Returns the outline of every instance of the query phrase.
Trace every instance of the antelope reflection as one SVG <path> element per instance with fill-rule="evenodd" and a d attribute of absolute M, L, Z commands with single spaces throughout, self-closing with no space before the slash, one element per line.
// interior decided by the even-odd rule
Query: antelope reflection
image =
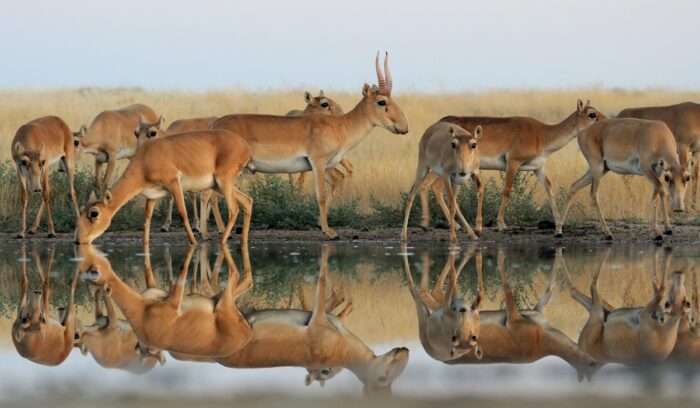
<path fill-rule="evenodd" d="M 17 315 L 12 327 L 12 339 L 17 352 L 23 357 L 38 364 L 50 366 L 55 366 L 64 362 L 72 350 L 75 333 L 76 320 L 74 298 L 77 280 L 77 272 L 71 283 L 68 305 L 64 308 L 59 309 L 59 316 L 55 318 L 50 316 L 51 287 L 51 276 L 55 251 L 52 246 L 49 250 L 47 266 L 45 270 L 35 247 L 32 254 L 36 268 L 40 276 L 42 284 L 41 289 L 29 293 L 29 282 L 26 270 L 27 259 L 26 254 L 26 247 L 22 245 L 21 250 L 22 262 L 22 275 L 20 299 L 17 308 Z"/>

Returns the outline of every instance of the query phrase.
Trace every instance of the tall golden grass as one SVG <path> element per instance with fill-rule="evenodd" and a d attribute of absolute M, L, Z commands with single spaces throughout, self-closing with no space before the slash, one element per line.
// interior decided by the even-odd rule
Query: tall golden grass
<path fill-rule="evenodd" d="M 591 89 L 533 91 L 494 91 L 474 93 L 429 94 L 397 92 L 394 98 L 408 115 L 411 133 L 399 137 L 377 128 L 347 157 L 355 164 L 356 173 L 346 186 L 339 200 L 359 198 L 362 208 L 368 208 L 370 196 L 386 202 L 396 202 L 412 183 L 417 159 L 417 145 L 424 129 L 447 114 L 508 116 L 513 115 L 531 116 L 549 123 L 559 122 L 574 110 L 578 98 L 591 100 L 592 105 L 611 117 L 625 107 L 667 104 L 700 99 L 700 91 L 675 91 L 659 90 L 630 91 Z M 139 102 L 147 104 L 165 116 L 167 122 L 182 118 L 209 115 L 221 115 L 237 112 L 283 114 L 292 109 L 304 107 L 303 90 L 253 92 L 238 90 L 195 92 L 84 88 L 48 90 L 0 90 L 0 143 L 6 147 L 0 151 L 0 159 L 8 159 L 10 155 L 10 141 L 19 126 L 36 117 L 51 114 L 60 116 L 74 129 L 89 123 L 99 112 Z M 626 177 L 610 174 L 602 183 L 600 194 L 603 211 L 610 218 L 638 218 L 651 216 L 651 189 L 641 177 Z M 551 157 L 547 164 L 547 171 L 557 188 L 566 188 L 585 171 L 586 166 L 575 140 Z M 358 93 L 326 91 L 348 111 L 361 97 L 358 86 Z M 571 214 L 575 218 L 594 218 L 588 195 L 581 191 L 576 201 L 583 203 L 583 212 Z M 12 191 L 0 198 L 0 208 L 11 208 L 1 202 L 15 197 Z M 91 155 L 81 158 L 81 165 L 91 165 Z M 486 172 L 487 177 L 497 176 L 497 172 Z M 538 199 L 544 199 L 541 190 Z"/>

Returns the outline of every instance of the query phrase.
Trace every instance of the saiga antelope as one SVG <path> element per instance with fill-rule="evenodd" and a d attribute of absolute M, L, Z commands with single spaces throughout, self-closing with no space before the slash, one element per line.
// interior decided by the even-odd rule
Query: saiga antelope
<path fill-rule="evenodd" d="M 102 287 L 116 302 L 136 334 L 141 348 L 164 350 L 180 353 L 211 357 L 231 355 L 247 344 L 251 337 L 251 327 L 235 305 L 235 298 L 252 287 L 252 275 L 249 262 L 247 244 L 242 248 L 246 272 L 242 282 L 238 282 L 239 274 L 226 246 L 222 246 L 229 268 L 229 280 L 221 296 L 216 299 L 202 298 L 186 307 L 182 307 L 185 282 L 195 246 L 190 246 L 176 281 L 165 300 L 155 300 L 144 297 L 124 283 L 113 271 L 107 258 L 102 256 L 90 245 L 78 247 L 83 260 L 79 264 L 82 278 L 91 284 Z"/>
<path fill-rule="evenodd" d="M 337 235 L 328 225 L 327 218 L 331 197 L 326 194 L 324 177 L 326 170 L 334 168 L 349 150 L 353 148 L 363 140 L 375 126 L 380 126 L 396 134 L 408 134 L 408 123 L 406 117 L 396 102 L 391 98 L 392 80 L 388 67 L 388 59 L 385 59 L 386 78 L 381 72 L 378 54 L 375 63 L 379 86 L 363 85 L 363 98 L 350 112 L 339 116 L 313 115 L 294 117 L 250 114 L 228 115 L 221 118 L 212 125 L 211 129 L 227 129 L 241 135 L 251 146 L 255 170 L 264 173 L 295 173 L 309 170 L 313 172 L 315 190 L 320 212 L 319 219 L 323 233 L 330 239 L 338 239 Z"/>
<path fill-rule="evenodd" d="M 305 100 L 307 104 L 304 110 L 293 110 L 288 112 L 285 116 L 301 116 L 313 114 L 342 115 L 345 113 L 341 106 L 336 102 L 330 98 L 326 97 L 322 89 L 318 96 L 314 97 L 307 91 L 305 94 Z M 335 195 L 340 189 L 345 175 L 336 168 L 325 171 L 331 186 L 331 195 Z M 350 161 L 345 158 L 341 158 L 340 163 L 346 170 L 351 177 L 354 168 Z M 304 183 L 306 172 L 300 172 L 297 182 L 297 189 L 300 191 Z M 290 183 L 292 180 L 292 175 L 290 172 L 289 177 Z"/>
<path fill-rule="evenodd" d="M 673 350 L 668 358 L 671 361 L 683 364 L 693 365 L 700 361 L 700 334 L 697 325 L 697 318 L 700 311 L 700 299 L 698 298 L 697 273 L 693 273 L 692 286 L 692 308 L 689 313 L 683 315 L 680 320 L 679 325 L 677 338 Z"/>
<path fill-rule="evenodd" d="M 564 263 L 567 279 L 571 289 L 572 297 L 588 311 L 589 317 L 579 337 L 578 343 L 582 350 L 603 363 L 613 362 L 631 365 L 660 362 L 666 359 L 673 350 L 678 335 L 679 323 L 683 316 L 689 313 L 690 305 L 686 298 L 684 283 L 684 276 L 682 272 L 674 272 L 670 289 L 666 295 L 666 278 L 670 263 L 670 254 L 666 257 L 660 282 L 656 282 L 660 248 L 655 250 L 652 282 L 654 294 L 646 306 L 634 308 L 629 307 L 614 309 L 605 303 L 598 291 L 599 276 L 606 264 L 611 252 L 607 247 L 590 286 L 590 298 L 578 291 L 572 283 L 568 269 Z"/>
<path fill-rule="evenodd" d="M 130 158 L 136 150 L 136 140 L 133 135 L 140 116 L 151 122 L 155 122 L 158 117 L 150 107 L 142 104 L 134 104 L 121 109 L 111 110 L 106 110 L 97 115 L 85 132 L 82 133 L 80 139 L 81 145 L 85 152 L 95 155 L 95 176 L 94 187 L 98 190 L 109 189 L 111 178 L 115 169 L 117 160 L 124 158 Z M 103 163 L 108 163 L 102 184 L 99 179 Z"/>
<path fill-rule="evenodd" d="M 676 141 L 679 161 L 682 166 L 691 163 L 687 167 L 692 170 L 694 180 L 691 194 L 693 211 L 696 207 L 697 201 L 698 180 L 700 169 L 700 104 L 688 102 L 667 106 L 634 108 L 625 109 L 618 114 L 617 118 L 633 118 L 663 121 L 670 129 Z"/>
<path fill-rule="evenodd" d="M 184 191 L 202 191 L 214 189 L 223 195 L 228 207 L 229 217 L 223 234 L 220 239 L 222 243 L 226 242 L 237 216 L 239 205 L 243 207 L 244 214 L 242 242 L 247 242 L 252 208 L 252 198 L 240 191 L 234 184 L 242 171 L 251 162 L 251 149 L 244 140 L 231 132 L 220 130 L 186 132 L 166 138 L 152 140 L 139 148 L 114 188 L 112 192 L 107 191 L 102 199 L 97 201 L 93 195 L 78 219 L 75 239 L 77 244 L 89 244 L 107 229 L 115 213 L 133 197 L 142 193 L 146 198 L 144 233 L 144 243 L 149 244 L 150 225 L 156 200 L 169 192 L 174 198 L 179 212 L 191 243 L 196 243 L 188 218 L 183 195 Z"/>
<path fill-rule="evenodd" d="M 441 119 L 442 122 L 453 123 L 467 130 L 471 130 L 480 125 L 486 135 L 479 143 L 479 169 L 505 171 L 503 195 L 497 218 L 498 230 L 503 231 L 506 227 L 504 219 L 511 192 L 516 171 L 532 171 L 547 193 L 555 220 L 560 217 L 553 193 L 553 185 L 545 173 L 545 164 L 548 157 L 568 144 L 580 131 L 606 117 L 591 105 L 588 100 L 585 105 L 578 99 L 576 110 L 561 122 L 553 125 L 545 124 L 533 118 L 527 117 L 487 117 L 465 116 L 448 116 Z M 474 178 L 477 187 L 478 199 L 476 226 L 476 232 L 481 233 L 483 226 L 482 208 L 483 204 L 483 185 L 478 174 Z M 432 174 L 426 182 L 422 191 L 422 202 L 427 203 L 427 188 L 436 184 L 437 176 Z M 426 204 L 423 209 L 423 227 L 428 228 L 429 214 Z M 464 218 L 457 208 L 460 221 Z M 439 184 L 436 189 L 441 192 Z"/>
<path fill-rule="evenodd" d="M 71 200 L 77 217 L 79 213 L 74 185 L 75 160 L 77 147 L 74 143 L 74 134 L 63 120 L 55 116 L 45 116 L 29 122 L 18 129 L 12 141 L 11 155 L 17 169 L 22 209 L 21 214 L 20 229 L 16 238 L 24 238 L 26 230 L 26 216 L 29 199 L 29 192 L 41 193 L 42 201 L 33 224 L 28 233 L 33 234 L 38 230 L 44 208 L 47 213 L 47 220 L 48 238 L 55 237 L 55 233 L 50 201 L 50 166 L 58 162 L 59 171 L 65 171 L 67 176 Z"/>
<path fill-rule="evenodd" d="M 322 369 L 326 367 L 342 367 L 351 371 L 364 385 L 365 393 L 389 393 L 393 382 L 403 372 L 408 360 L 409 353 L 407 348 L 395 348 L 382 356 L 376 356 L 371 349 L 345 327 L 340 320 L 326 311 L 329 248 L 323 245 L 320 262 L 320 271 L 312 311 L 290 310 L 265 310 L 249 314 L 247 318 L 252 328 L 252 338 L 244 348 L 234 354 L 221 358 L 214 358 L 217 362 L 227 367 L 244 368 L 256 368 L 286 366 L 304 367 L 308 369 Z"/>
<path fill-rule="evenodd" d="M 478 360 L 483 357 L 482 349 L 479 343 L 480 319 L 479 311 L 481 302 L 484 297 L 482 271 L 481 265 L 477 267 L 478 294 L 470 307 L 457 292 L 457 278 L 474 253 L 474 249 L 470 248 L 468 254 L 463 255 L 459 267 L 455 269 L 455 256 L 451 252 L 448 260 L 436 281 L 432 292 L 428 287 L 430 263 L 428 253 L 424 252 L 422 258 L 423 263 L 420 288 L 416 288 L 412 277 L 407 253 L 404 245 L 404 267 L 409 289 L 415 302 L 418 319 L 420 341 L 424 349 L 432 358 L 443 362 L 457 358 L 472 352 Z M 449 279 L 447 287 L 443 288 L 444 282 L 449 272 Z M 476 261 L 480 263 L 483 259 L 479 256 Z"/>
<path fill-rule="evenodd" d="M 657 241 L 663 240 L 658 223 L 658 207 L 660 202 L 664 217 L 665 235 L 672 235 L 670 219 L 665 202 L 666 192 L 665 185 L 668 186 L 673 209 L 676 213 L 684 211 L 684 198 L 687 184 L 690 180 L 690 174 L 687 168 L 680 164 L 676 150 L 676 144 L 670 129 L 663 122 L 635 119 L 609 119 L 589 127 L 578 135 L 578 144 L 589 166 L 587 172 L 572 184 L 567 195 L 563 213 L 556 226 L 556 237 L 562 237 L 562 230 L 573 196 L 586 185 L 591 185 L 590 195 L 607 240 L 613 240 L 612 235 L 602 213 L 598 200 L 598 190 L 602 177 L 610 171 L 620 174 L 632 174 L 644 176 L 651 183 L 654 190 L 652 198 L 654 209 L 653 223 Z"/>
<path fill-rule="evenodd" d="M 482 134 L 482 127 L 477 125 L 472 133 L 454 124 L 443 122 L 438 122 L 427 128 L 419 143 L 419 153 L 415 179 L 407 200 L 401 238 L 404 243 L 407 239 L 407 230 L 411 210 L 414 199 L 429 172 L 439 177 L 448 192 L 449 207 L 445 204 L 442 192 L 436 193 L 436 198 L 443 209 L 447 211 L 448 218 L 450 225 L 450 242 L 457 243 L 455 214 L 459 214 L 461 221 L 472 239 L 479 239 L 457 208 L 457 196 L 459 192 L 459 186 L 465 184 L 471 177 L 478 177 L 479 161 L 479 154 L 478 143 Z"/>
<path fill-rule="evenodd" d="M 33 252 L 33 257 L 42 282 L 42 289 L 28 294 L 29 284 L 26 272 L 26 250 L 23 244 L 21 251 L 22 255 L 22 271 L 21 292 L 17 310 L 17 315 L 12 327 L 12 339 L 17 352 L 23 357 L 38 364 L 50 366 L 55 366 L 63 363 L 70 353 L 73 347 L 76 323 L 74 297 L 77 281 L 77 271 L 71 283 L 68 304 L 61 312 L 58 320 L 49 316 L 51 295 L 51 276 L 54 257 L 54 248 L 50 248 L 48 258 L 48 264 L 45 271 L 35 248 Z"/>
<path fill-rule="evenodd" d="M 472 354 L 465 354 L 459 358 L 445 361 L 450 364 L 521 363 L 529 363 L 551 355 L 560 357 L 577 370 L 578 380 L 589 379 L 598 367 L 597 361 L 586 353 L 574 342 L 563 333 L 550 325 L 543 314 L 544 308 L 550 301 L 558 267 L 555 262 L 549 284 L 532 310 L 518 310 L 515 301 L 512 289 L 509 283 L 509 273 L 505 266 L 505 255 L 503 249 L 499 247 L 497 255 L 497 267 L 501 276 L 505 300 L 505 310 L 480 311 L 480 331 L 479 338 L 484 356 L 480 359 Z M 479 259 L 482 255 L 477 251 L 477 268 L 481 268 L 482 263 Z"/>

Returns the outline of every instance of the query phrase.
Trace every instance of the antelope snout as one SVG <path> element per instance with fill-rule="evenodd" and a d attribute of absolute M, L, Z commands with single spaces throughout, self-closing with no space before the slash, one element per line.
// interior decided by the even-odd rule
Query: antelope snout
<path fill-rule="evenodd" d="M 38 193 L 42 192 L 42 188 L 40 187 L 36 187 L 32 190 L 36 193 Z"/>

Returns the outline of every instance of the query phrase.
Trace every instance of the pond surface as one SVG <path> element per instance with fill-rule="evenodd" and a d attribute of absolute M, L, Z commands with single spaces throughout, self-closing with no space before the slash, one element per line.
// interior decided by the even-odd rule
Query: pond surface
<path fill-rule="evenodd" d="M 700 268 L 700 250 L 693 246 L 660 247 L 652 245 L 573 246 L 560 247 L 529 245 L 462 247 L 374 244 L 251 244 L 247 251 L 233 244 L 228 251 L 215 245 L 191 247 L 170 245 L 75 247 L 65 244 L 28 244 L 0 247 L 0 401 L 60 395 L 172 397 L 263 395 L 326 396 L 392 392 L 403 397 L 518 396 L 614 395 L 626 396 L 659 390 L 663 395 L 698 397 L 696 369 L 700 356 L 700 338 L 695 332 L 697 301 L 696 269 Z M 70 303 L 73 279 L 77 321 L 71 333 L 60 324 L 62 309 Z M 211 305 L 220 306 L 230 285 L 240 316 L 217 315 Z M 184 299 L 171 317 L 164 305 L 176 297 L 179 286 Z M 159 305 L 156 312 L 138 314 L 136 304 Z M 48 316 L 40 310 L 48 287 L 50 291 Z M 27 290 L 26 301 L 17 321 L 24 280 Z M 226 350 L 226 356 L 196 354 L 203 350 Z M 326 280 L 325 293 L 317 291 L 320 274 Z M 591 284 L 597 276 L 597 296 L 591 300 Z M 308 313 L 322 296 L 324 305 Z M 478 304 L 480 284 L 484 287 Z"/>

